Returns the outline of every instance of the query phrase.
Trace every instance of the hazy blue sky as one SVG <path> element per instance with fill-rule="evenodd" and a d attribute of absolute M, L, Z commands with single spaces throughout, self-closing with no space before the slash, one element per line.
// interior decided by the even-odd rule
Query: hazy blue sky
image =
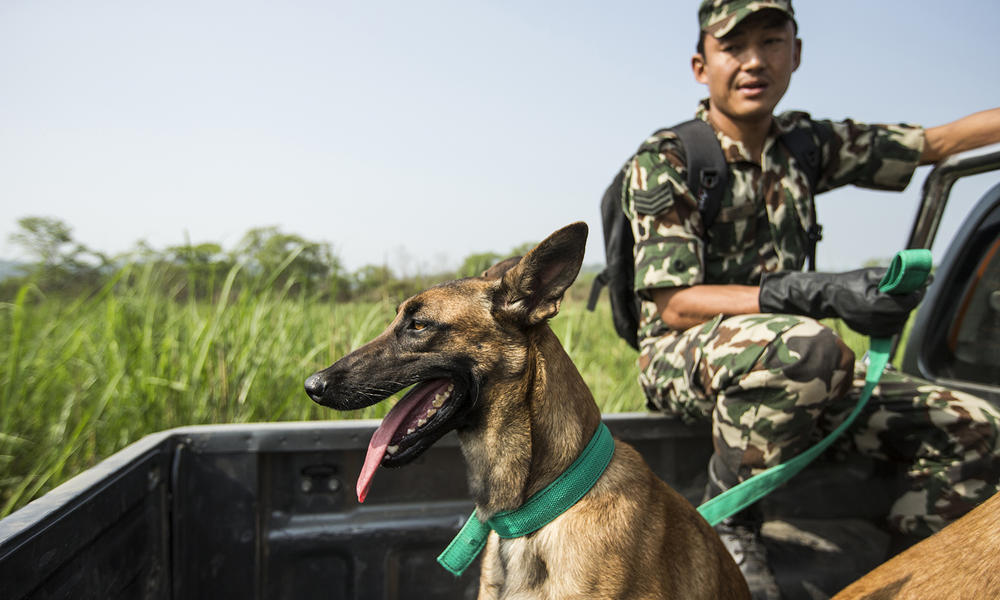
<path fill-rule="evenodd" d="M 275 225 L 309 239 L 331 242 L 349 269 L 385 261 L 403 272 L 430 271 L 478 251 L 504 251 L 578 219 L 592 225 L 587 263 L 603 262 L 598 204 L 602 191 L 620 164 L 650 131 L 689 118 L 705 90 L 690 75 L 689 61 L 696 39 L 696 1 L 310 1 L 0 0 L 0 258 L 19 257 L 7 239 L 21 216 L 55 216 L 72 226 L 77 240 L 108 253 L 124 252 L 141 239 L 156 247 L 213 241 L 230 248 L 251 227 Z M 981 0 L 800 1 L 796 3 L 804 59 L 779 110 L 804 109 L 816 116 L 935 125 L 1000 103 L 1000 73 L 995 56 L 1000 4 Z M 902 195 L 849 189 L 820 196 L 817 207 L 827 235 L 820 247 L 821 268 L 851 268 L 872 257 L 889 256 L 905 242 L 926 167 Z M 959 185 L 942 230 L 949 237 L 974 199 L 1000 177 L 993 175 Z"/>

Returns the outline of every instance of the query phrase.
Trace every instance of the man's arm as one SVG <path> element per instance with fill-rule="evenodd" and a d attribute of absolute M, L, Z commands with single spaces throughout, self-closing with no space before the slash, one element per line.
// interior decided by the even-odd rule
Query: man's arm
<path fill-rule="evenodd" d="M 801 315 L 816 319 L 839 318 L 854 330 L 867 335 L 885 337 L 901 331 L 909 314 L 923 298 L 924 287 L 905 294 L 891 294 L 880 290 L 880 282 L 887 269 L 870 268 L 841 273 L 808 273 L 789 271 L 765 274 L 760 286 L 726 285 L 696 285 L 688 287 L 658 288 L 650 291 L 663 321 L 674 330 L 685 330 L 705 322 L 720 314 L 728 316 L 743 314 L 766 313 Z"/>
<path fill-rule="evenodd" d="M 648 290 L 664 323 L 673 330 L 685 330 L 710 320 L 719 314 L 732 315 L 760 313 L 758 301 L 759 291 L 758 286 L 701 284 L 687 287 L 659 288 Z"/>
<path fill-rule="evenodd" d="M 972 114 L 947 124 L 925 129 L 925 144 L 920 159 L 920 164 L 936 163 L 954 154 L 1000 142 L 1000 107 Z"/>

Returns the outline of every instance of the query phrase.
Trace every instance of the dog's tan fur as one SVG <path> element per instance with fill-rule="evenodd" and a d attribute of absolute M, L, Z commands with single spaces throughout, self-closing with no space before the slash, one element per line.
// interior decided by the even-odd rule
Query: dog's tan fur
<path fill-rule="evenodd" d="M 416 295 L 402 304 L 396 319 L 382 335 L 342 360 L 347 361 L 334 376 L 338 363 L 319 374 L 343 388 L 348 369 L 375 374 L 389 362 L 430 360 L 427 353 L 436 353 L 457 364 L 467 364 L 475 381 L 482 382 L 475 408 L 457 429 L 478 514 L 485 519 L 499 511 L 513 510 L 560 475 L 580 454 L 600 422 L 601 414 L 588 388 L 546 321 L 557 313 L 562 295 L 575 278 L 583 258 L 587 229 L 581 222 L 556 232 L 521 260 L 507 260 L 479 277 L 443 284 Z M 483 553 L 479 597 L 483 599 L 553 599 L 568 598 L 749 599 L 749 592 L 740 572 L 715 533 L 687 501 L 654 475 L 637 452 L 629 445 L 617 440 L 611 463 L 591 491 L 566 512 L 536 532 L 520 538 L 502 540 L 493 532 Z M 406 333 L 406 319 L 432 324 L 418 336 Z M 337 400 L 316 400 L 337 407 Z"/>
<path fill-rule="evenodd" d="M 1000 598 L 1000 494 L 997 494 L 936 534 L 920 542 L 872 571 L 837 594 L 833 600 L 868 600 L 991 599 Z"/>

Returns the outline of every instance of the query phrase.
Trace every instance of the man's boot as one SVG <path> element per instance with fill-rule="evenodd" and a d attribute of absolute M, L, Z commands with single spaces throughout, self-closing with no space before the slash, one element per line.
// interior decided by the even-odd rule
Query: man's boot
<path fill-rule="evenodd" d="M 780 600 L 781 595 L 773 572 L 768 562 L 766 550 L 761 537 L 762 515 L 757 505 L 753 505 L 719 523 L 715 528 L 725 546 L 743 574 L 747 582 L 754 600 Z M 709 479 L 706 489 L 705 500 L 716 496 L 737 483 L 736 478 L 721 462 L 715 454 L 710 460 L 708 472 Z"/>

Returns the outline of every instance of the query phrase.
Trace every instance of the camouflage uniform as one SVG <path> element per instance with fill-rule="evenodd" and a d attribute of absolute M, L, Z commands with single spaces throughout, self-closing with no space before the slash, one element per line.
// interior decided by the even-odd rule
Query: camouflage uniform
<path fill-rule="evenodd" d="M 635 288 L 641 300 L 639 378 L 651 407 L 690 421 L 712 419 L 715 450 L 727 467 L 741 479 L 793 457 L 836 427 L 856 402 L 863 380 L 863 368 L 854 373 L 854 355 L 833 331 L 812 318 L 772 313 L 721 317 L 685 331 L 671 330 L 661 319 L 649 295 L 650 289 L 705 284 L 758 285 L 763 272 L 801 269 L 805 260 L 808 228 L 813 218 L 807 177 L 777 138 L 792 128 L 825 128 L 817 193 L 848 184 L 899 191 L 907 185 L 923 148 L 923 129 L 907 125 L 875 126 L 852 122 L 812 121 L 806 113 L 790 112 L 777 116 L 760 165 L 751 160 L 743 144 L 717 133 L 730 169 L 730 184 L 716 220 L 706 233 L 687 181 L 684 152 L 673 133 L 659 133 L 647 141 L 631 163 L 623 201 L 635 236 Z M 984 400 L 887 371 L 865 414 L 855 423 L 845 441 L 864 454 L 904 465 L 911 486 L 891 509 L 890 524 L 904 534 L 928 535 L 995 493 L 1000 469 L 999 413 Z M 707 101 L 703 101 L 696 115 L 707 121 Z"/>

